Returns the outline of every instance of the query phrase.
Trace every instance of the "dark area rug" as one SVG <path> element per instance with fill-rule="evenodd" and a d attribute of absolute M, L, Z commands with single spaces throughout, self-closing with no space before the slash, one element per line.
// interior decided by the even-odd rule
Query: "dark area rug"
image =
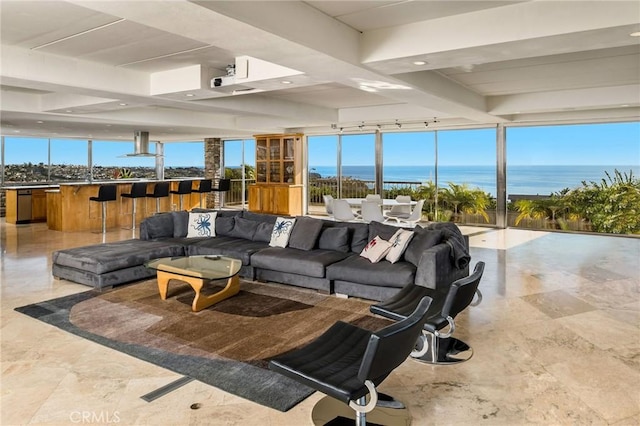
<path fill-rule="evenodd" d="M 175 281 L 171 281 L 167 301 L 160 300 L 155 279 L 121 287 L 106 292 L 90 291 L 16 308 L 17 311 L 87 339 L 208 384 L 260 404 L 285 412 L 313 393 L 311 389 L 268 369 L 267 365 L 271 358 L 304 345 L 318 336 L 339 319 L 374 331 L 390 323 L 370 315 L 368 303 L 352 299 L 342 299 L 288 287 L 242 281 L 240 294 L 197 313 L 190 311 L 194 293 L 188 285 Z"/>

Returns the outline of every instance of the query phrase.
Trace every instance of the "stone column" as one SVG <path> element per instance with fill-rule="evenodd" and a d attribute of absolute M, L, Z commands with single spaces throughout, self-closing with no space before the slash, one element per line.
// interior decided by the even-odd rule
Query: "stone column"
<path fill-rule="evenodd" d="M 204 175 L 206 179 L 214 179 L 214 186 L 217 186 L 216 181 L 224 176 L 224 171 L 222 167 L 223 151 L 223 143 L 221 138 L 204 138 L 205 171 Z M 220 203 L 220 192 L 213 192 L 205 195 L 205 208 L 213 208 Z"/>

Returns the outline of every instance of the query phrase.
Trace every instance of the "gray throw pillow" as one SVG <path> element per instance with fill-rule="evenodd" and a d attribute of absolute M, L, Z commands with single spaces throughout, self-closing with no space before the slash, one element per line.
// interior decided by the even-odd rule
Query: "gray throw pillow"
<path fill-rule="evenodd" d="M 368 241 L 370 241 L 377 236 L 378 236 L 382 239 L 387 241 L 398 231 L 399 227 L 394 226 L 381 223 L 380 222 L 372 221 L 369 225 Z"/>
<path fill-rule="evenodd" d="M 242 217 L 244 219 L 245 219 L 257 222 L 262 222 L 269 223 L 273 226 L 275 224 L 277 217 L 276 215 L 267 214 L 250 212 L 248 211 L 244 211 Z"/>
<path fill-rule="evenodd" d="M 149 239 L 164 238 L 169 238 L 173 237 L 174 229 L 174 219 L 172 214 L 168 213 L 163 213 L 161 214 L 157 214 L 145 220 L 145 222 L 147 233 Z"/>
<path fill-rule="evenodd" d="M 170 213 L 173 217 L 173 238 L 182 238 L 187 236 L 188 230 L 189 212 L 185 211 L 175 211 Z"/>
<path fill-rule="evenodd" d="M 404 259 L 417 267 L 422 253 L 422 252 L 440 243 L 442 239 L 442 232 L 439 230 L 419 229 L 419 227 L 415 227 L 415 234 L 404 253 Z"/>
<path fill-rule="evenodd" d="M 234 219 L 235 223 L 233 228 L 228 235 L 233 237 L 240 238 L 252 241 L 257 228 L 258 222 L 254 222 L 254 221 L 236 217 Z"/>
<path fill-rule="evenodd" d="M 349 238 L 349 229 L 345 227 L 331 227 L 323 230 L 320 236 L 318 244 L 319 249 L 333 250 L 346 253 L 350 251 Z"/>
<path fill-rule="evenodd" d="M 303 216 L 296 217 L 296 221 L 289 240 L 288 246 L 294 248 L 308 251 L 314 248 L 319 235 L 322 230 L 323 223 L 321 220 Z"/>
<path fill-rule="evenodd" d="M 224 217 L 217 216 L 215 222 L 215 228 L 217 236 L 229 236 L 233 230 L 235 225 L 235 221 L 234 217 Z"/>
<path fill-rule="evenodd" d="M 264 222 L 260 222 L 257 226 L 256 231 L 253 237 L 253 241 L 270 242 L 271 238 L 271 233 L 272 235 L 274 225 L 270 223 Z"/>

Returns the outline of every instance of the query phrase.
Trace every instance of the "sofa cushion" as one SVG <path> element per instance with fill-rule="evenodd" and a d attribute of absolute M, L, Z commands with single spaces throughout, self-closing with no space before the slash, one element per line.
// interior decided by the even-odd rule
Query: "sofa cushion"
<path fill-rule="evenodd" d="M 267 243 L 235 238 L 234 237 L 222 236 L 224 237 L 209 238 L 190 245 L 185 248 L 188 255 L 200 255 L 217 254 L 240 259 L 244 265 L 250 265 L 252 254 L 260 250 L 268 247 Z"/>
<path fill-rule="evenodd" d="M 188 232 L 189 212 L 185 211 L 175 211 L 170 213 L 173 217 L 174 226 L 173 229 L 173 237 L 177 238 L 186 237 Z"/>
<path fill-rule="evenodd" d="M 410 263 L 401 261 L 393 264 L 385 260 L 382 260 L 376 263 L 372 263 L 365 258 L 358 255 L 352 255 L 341 261 L 328 266 L 326 272 L 326 277 L 331 280 L 338 280 L 377 286 L 400 288 L 410 283 L 414 282 L 416 267 Z"/>
<path fill-rule="evenodd" d="M 349 229 L 345 227 L 333 227 L 331 228 L 325 228 L 320 235 L 318 243 L 319 249 L 333 250 L 346 253 L 350 251 L 349 236 Z"/>
<path fill-rule="evenodd" d="M 142 228 L 144 227 L 146 231 L 146 238 L 151 239 L 173 237 L 174 227 L 174 222 L 173 215 L 169 213 L 161 213 L 148 218 L 143 221 L 144 225 L 141 225 L 141 239 L 142 237 Z"/>
<path fill-rule="evenodd" d="M 321 220 L 303 216 L 298 216 L 289 239 L 289 247 L 302 250 L 311 250 L 315 247 L 319 235 L 322 230 L 323 224 Z"/>
<path fill-rule="evenodd" d="M 215 227 L 217 236 L 229 236 L 232 232 L 235 225 L 235 218 L 232 216 L 222 216 L 221 217 L 219 213 L 216 217 L 216 223 Z"/>
<path fill-rule="evenodd" d="M 372 221 L 369 225 L 368 241 L 372 240 L 377 236 L 385 240 L 389 241 L 393 235 L 400 229 L 396 226 L 389 225 L 374 221 Z"/>
<path fill-rule="evenodd" d="M 344 222 L 338 222 L 324 221 L 324 227 L 344 227 L 349 229 L 350 250 L 359 254 L 369 241 L 369 224 L 364 223 Z"/>
<path fill-rule="evenodd" d="M 237 217 L 234 217 L 234 226 L 232 230 L 227 235 L 234 237 L 252 241 L 257 228 L 258 222 Z"/>
<path fill-rule="evenodd" d="M 53 252 L 53 263 L 56 264 L 90 272 L 96 274 L 100 274 L 141 265 L 152 259 L 165 257 L 180 256 L 185 255 L 184 246 L 166 241 L 156 241 L 132 239 L 123 241 L 87 246 Z"/>
<path fill-rule="evenodd" d="M 256 268 L 296 274 L 313 277 L 324 278 L 326 267 L 345 258 L 348 254 L 330 250 L 322 250 L 318 249 L 310 251 L 290 248 L 271 247 L 255 253 L 251 258 L 251 264 Z"/>
<path fill-rule="evenodd" d="M 273 224 L 265 222 L 258 222 L 255 233 L 253 237 L 253 241 L 270 242 L 271 236 L 273 229 Z"/>
<path fill-rule="evenodd" d="M 405 251 L 404 256 L 405 260 L 417 266 L 419 262 L 422 252 L 440 243 L 442 239 L 442 232 L 439 230 L 433 230 L 416 227 L 414 231 L 414 236 Z"/>

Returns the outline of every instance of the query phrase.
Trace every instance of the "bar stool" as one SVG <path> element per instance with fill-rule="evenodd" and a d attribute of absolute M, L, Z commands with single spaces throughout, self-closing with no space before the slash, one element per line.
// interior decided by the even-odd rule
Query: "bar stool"
<path fill-rule="evenodd" d="M 146 192 L 147 184 L 146 182 L 137 182 L 132 184 L 131 191 L 130 193 L 121 193 L 121 198 L 128 198 L 132 199 L 132 224 L 131 229 L 135 231 L 136 225 L 136 206 L 137 198 L 142 198 L 147 196 Z"/>
<path fill-rule="evenodd" d="M 207 207 L 203 205 L 203 194 L 212 192 L 212 180 L 210 179 L 199 180 L 199 187 L 196 189 L 192 190 L 192 191 L 200 194 L 200 208 L 204 208 Z"/>
<path fill-rule="evenodd" d="M 179 208 L 179 210 L 183 211 L 183 196 L 187 194 L 191 194 L 192 190 L 192 181 L 190 180 L 184 180 L 179 182 L 178 189 L 177 191 L 170 191 L 170 193 L 180 195 Z"/>
<path fill-rule="evenodd" d="M 231 184 L 231 180 L 229 179 L 220 179 L 217 188 L 212 188 L 212 191 L 219 192 L 223 192 L 225 193 L 230 190 Z M 219 205 L 218 209 L 221 209 L 222 205 L 223 205 L 221 196 L 219 196 Z"/>
<path fill-rule="evenodd" d="M 147 193 L 145 197 L 152 198 L 156 198 L 156 209 L 155 213 L 160 213 L 160 198 L 169 197 L 170 182 L 156 182 L 153 193 Z"/>
<path fill-rule="evenodd" d="M 106 232 L 106 214 L 107 212 L 106 207 L 106 203 L 110 201 L 115 201 L 117 197 L 117 185 L 113 184 L 109 184 L 105 185 L 101 185 L 99 188 L 98 197 L 90 197 L 89 200 L 99 202 L 102 204 L 102 233 L 105 234 Z"/>

